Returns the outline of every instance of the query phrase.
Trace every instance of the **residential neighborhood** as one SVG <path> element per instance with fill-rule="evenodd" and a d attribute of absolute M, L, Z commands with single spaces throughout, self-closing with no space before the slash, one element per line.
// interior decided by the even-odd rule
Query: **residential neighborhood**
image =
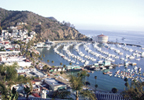
<path fill-rule="evenodd" d="M 42 63 L 39 59 L 40 54 L 39 51 L 36 50 L 36 45 L 29 45 L 29 42 L 32 41 L 36 34 L 34 31 L 29 32 L 28 30 L 24 29 L 22 30 L 17 28 L 17 26 L 11 26 L 6 29 L 8 30 L 2 30 L 2 32 L 0 36 L 0 64 L 4 66 L 11 66 L 15 65 L 17 66 L 15 69 L 17 73 L 18 76 L 21 76 L 33 79 L 28 83 L 14 84 L 10 87 L 11 89 L 15 88 L 19 95 L 19 98 L 25 97 L 26 94 L 24 90 L 25 87 L 29 87 L 30 89 L 30 82 L 32 85 L 32 89 L 31 93 L 29 97 L 35 97 L 42 98 L 46 99 L 48 94 L 49 94 L 49 97 L 51 97 L 53 92 L 61 89 L 65 89 L 66 90 L 68 86 L 52 77 L 50 76 L 54 76 L 50 73 L 57 71 L 66 71 L 66 68 L 50 68 L 49 73 L 48 75 L 43 69 L 44 66 L 48 66 L 46 64 Z M 20 22 L 16 24 L 19 25 L 27 25 L 27 23 L 21 22 Z M 32 60 L 31 56 L 32 57 L 34 58 Z M 28 51 L 28 55 L 27 53 Z"/>

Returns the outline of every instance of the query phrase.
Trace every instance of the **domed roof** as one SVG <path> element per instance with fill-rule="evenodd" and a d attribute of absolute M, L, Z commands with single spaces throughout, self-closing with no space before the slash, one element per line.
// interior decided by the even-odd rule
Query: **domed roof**
<path fill-rule="evenodd" d="M 108 37 L 102 34 L 97 36 L 100 37 Z"/>

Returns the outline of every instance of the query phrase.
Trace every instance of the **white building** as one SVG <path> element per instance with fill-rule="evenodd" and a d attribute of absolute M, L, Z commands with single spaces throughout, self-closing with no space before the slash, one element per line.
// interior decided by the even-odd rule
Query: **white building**
<path fill-rule="evenodd" d="M 45 80 L 44 78 L 44 82 L 51 87 L 53 91 L 56 91 L 60 89 L 67 89 L 67 85 L 60 83 L 54 79 L 50 78 L 46 78 Z"/>
<path fill-rule="evenodd" d="M 27 58 L 23 57 L 16 57 L 18 56 L 12 57 L 8 57 L 2 56 L 2 62 L 4 62 L 6 66 L 7 65 L 13 65 L 15 62 L 19 65 L 17 66 L 24 67 L 30 67 L 31 66 L 31 62 L 29 62 L 23 61 Z"/>
<path fill-rule="evenodd" d="M 108 41 L 108 36 L 106 36 L 102 34 L 95 37 L 94 35 L 93 40 L 98 42 L 101 43 L 107 43 Z"/>
<path fill-rule="evenodd" d="M 108 36 L 106 36 L 102 34 L 97 36 L 97 41 L 100 43 L 107 43 L 108 41 Z"/>
<path fill-rule="evenodd" d="M 42 90 L 41 93 L 41 98 L 47 99 L 46 98 L 46 90 Z"/>

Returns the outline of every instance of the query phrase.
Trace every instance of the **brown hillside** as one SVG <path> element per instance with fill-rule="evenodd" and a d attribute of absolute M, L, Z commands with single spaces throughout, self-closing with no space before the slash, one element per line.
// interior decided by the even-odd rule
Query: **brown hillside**
<path fill-rule="evenodd" d="M 47 18 L 39 15 L 32 12 L 26 11 L 10 11 L 0 8 L 0 20 L 2 28 L 4 29 L 10 26 L 15 25 L 13 26 L 17 25 L 18 22 L 24 22 L 28 24 L 26 25 L 22 25 L 18 27 L 21 28 L 25 28 L 29 30 L 30 31 L 36 31 L 37 35 L 37 39 L 42 40 L 48 39 L 48 38 L 52 40 L 63 40 L 72 39 L 83 40 L 87 40 L 88 38 L 84 35 L 78 32 L 74 27 L 74 26 L 69 23 L 64 22 L 62 23 L 61 23 L 54 18 L 53 17 L 49 17 Z"/>

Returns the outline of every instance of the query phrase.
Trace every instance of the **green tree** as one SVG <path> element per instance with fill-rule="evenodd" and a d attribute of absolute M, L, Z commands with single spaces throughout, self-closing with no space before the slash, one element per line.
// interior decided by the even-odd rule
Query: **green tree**
<path fill-rule="evenodd" d="M 11 96 L 11 100 L 17 100 L 18 98 L 18 93 L 14 87 L 12 89 Z"/>
<path fill-rule="evenodd" d="M 24 90 L 26 94 L 26 99 L 28 99 L 29 95 L 32 94 L 32 85 L 30 83 L 30 86 L 27 86 L 27 84 L 24 88 Z"/>
<path fill-rule="evenodd" d="M 82 88 L 83 84 L 81 80 L 81 77 L 71 76 L 70 79 L 70 81 L 72 89 L 76 91 L 76 100 L 79 100 L 79 92 Z"/>
<path fill-rule="evenodd" d="M 54 61 L 51 62 L 54 63 Z"/>
<path fill-rule="evenodd" d="M 49 60 L 46 61 L 49 63 Z"/>
<path fill-rule="evenodd" d="M 66 65 L 63 65 L 64 68 L 66 68 Z"/>
<path fill-rule="evenodd" d="M 61 71 L 60 74 L 63 74 L 63 71 Z"/>
<path fill-rule="evenodd" d="M 0 36 L 2 33 L 2 27 L 0 25 Z"/>
<path fill-rule="evenodd" d="M 87 74 L 87 79 L 88 77 L 87 82 L 89 79 L 90 74 Z"/>
<path fill-rule="evenodd" d="M 118 89 L 117 91 L 117 88 L 113 87 L 115 88 L 112 88 L 112 92 L 115 93 L 117 93 Z"/>
<path fill-rule="evenodd" d="M 29 82 L 30 84 L 30 79 L 22 76 L 18 76 L 16 71 L 15 68 L 17 68 L 17 64 L 15 63 L 14 65 L 10 66 L 4 65 L 0 65 L 0 77 L 1 75 L 0 79 L 1 77 L 0 88 L 0 92 L 1 90 L 3 100 L 16 100 L 18 96 L 17 92 L 16 91 L 14 88 L 11 90 L 11 86 L 14 84 L 18 84 L 25 83 Z"/>
<path fill-rule="evenodd" d="M 99 85 L 95 84 L 95 91 L 96 93 L 96 89 L 98 86 Z"/>
<path fill-rule="evenodd" d="M 82 78 L 86 77 L 87 73 L 86 71 L 83 71 L 78 74 L 77 75 L 77 76 L 70 75 L 70 82 L 72 89 L 76 91 L 76 100 L 79 100 L 79 94 L 83 96 L 87 96 L 92 100 L 97 100 L 95 96 L 92 92 L 87 90 L 85 91 L 82 90 L 82 88 L 84 85 L 85 84 L 89 85 L 87 84 L 91 85 L 90 84 L 89 82 L 84 83 L 82 79 Z"/>
<path fill-rule="evenodd" d="M 43 56 L 44 57 L 45 57 L 44 53 Z"/>
<path fill-rule="evenodd" d="M 90 74 L 87 74 L 87 82 L 86 80 L 85 84 L 87 88 L 87 85 L 90 85 L 89 80 L 89 78 Z"/>
<path fill-rule="evenodd" d="M 79 75 L 80 75 L 82 82 L 85 83 L 87 74 L 87 71 L 83 70 L 85 71 L 81 71 Z"/>
<path fill-rule="evenodd" d="M 140 81 L 136 82 L 132 81 L 130 86 L 129 86 L 127 90 L 126 90 L 121 93 L 124 97 L 124 98 L 134 100 L 144 100 L 144 82 L 138 82 Z"/>
<path fill-rule="evenodd" d="M 126 88 L 126 90 L 129 86 L 128 82 L 125 83 Z"/>
<path fill-rule="evenodd" d="M 125 82 L 126 90 L 129 85 L 128 82 L 128 78 L 124 78 L 124 80 L 126 83 Z"/>
<path fill-rule="evenodd" d="M 129 79 L 125 78 L 124 81 L 127 82 L 128 80 Z"/>
<path fill-rule="evenodd" d="M 59 64 L 62 65 L 62 63 Z"/>
<path fill-rule="evenodd" d="M 96 83 L 97 76 L 94 76 L 95 80 L 95 91 L 96 93 L 96 89 L 98 85 Z"/>
<path fill-rule="evenodd" d="M 9 80 L 13 80 L 14 81 L 17 77 L 18 75 L 16 69 L 15 71 L 15 66 L 7 66 L 6 75 L 6 79 Z"/>
<path fill-rule="evenodd" d="M 1 82 L 0 83 L 0 90 L 2 95 L 2 99 L 5 100 L 9 98 L 7 96 L 8 92 L 8 91 L 4 84 Z"/>
<path fill-rule="evenodd" d="M 91 84 L 87 81 L 85 82 L 86 88 L 87 90 L 87 86 Z"/>
<path fill-rule="evenodd" d="M 47 70 L 48 66 L 46 65 L 44 65 L 43 68 L 43 70 Z"/>
<path fill-rule="evenodd" d="M 52 66 L 52 68 L 55 68 L 55 66 Z"/>
<path fill-rule="evenodd" d="M 53 93 L 53 98 L 56 98 L 67 99 L 66 97 L 69 95 L 70 95 L 70 91 L 64 90 L 60 90 L 59 92 L 59 90 Z M 71 99 L 69 98 L 68 98 L 69 100 Z"/>
<path fill-rule="evenodd" d="M 71 61 L 69 64 L 70 65 L 72 65 Z"/>
<path fill-rule="evenodd" d="M 89 100 L 97 100 L 96 96 L 95 95 L 95 94 L 88 90 L 84 90 L 86 91 L 81 91 L 81 93 L 80 94 L 85 97 L 90 98 L 87 100 L 91 99 Z"/>

